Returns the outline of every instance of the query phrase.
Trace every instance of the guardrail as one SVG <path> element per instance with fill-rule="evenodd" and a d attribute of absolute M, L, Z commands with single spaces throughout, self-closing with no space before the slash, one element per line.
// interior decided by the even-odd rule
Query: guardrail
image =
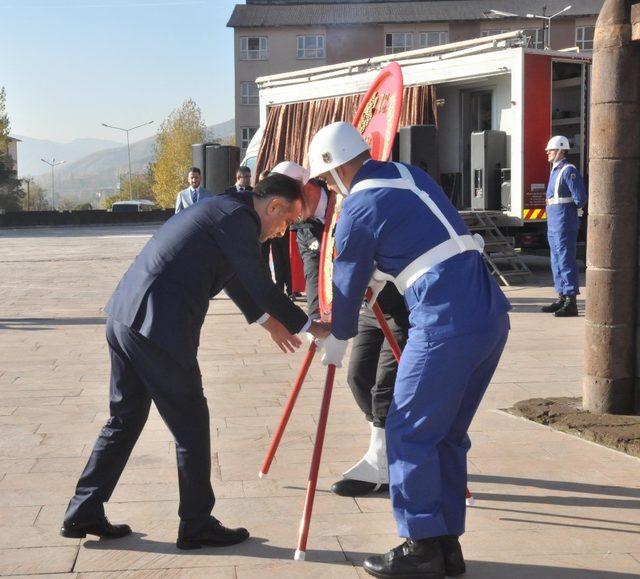
<path fill-rule="evenodd" d="M 0 214 L 0 228 L 28 227 L 41 226 L 72 226 L 146 223 L 157 223 L 167 221 L 174 213 L 173 209 L 138 212 L 112 212 L 104 210 L 52 211 L 31 211 L 11 212 Z"/>

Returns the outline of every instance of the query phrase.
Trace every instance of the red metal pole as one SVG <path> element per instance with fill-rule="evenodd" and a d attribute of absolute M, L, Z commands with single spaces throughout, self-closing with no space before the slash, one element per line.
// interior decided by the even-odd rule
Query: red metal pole
<path fill-rule="evenodd" d="M 309 475 L 307 490 L 303 514 L 301 523 L 297 549 L 294 556 L 294 560 L 304 560 L 305 558 L 307 541 L 309 530 L 321 458 L 331 398 L 334 381 L 336 366 L 331 364 L 327 368 L 327 372 L 324 390 L 313 453 Z"/>
<path fill-rule="evenodd" d="M 273 437 L 258 477 L 262 478 L 267 475 L 292 412 L 298 396 L 303 384 L 317 349 L 317 346 L 314 340 L 310 345 L 293 387 L 290 393 L 277 429 Z"/>
<path fill-rule="evenodd" d="M 400 362 L 401 352 L 400 348 L 389 326 L 379 305 L 375 301 L 372 305 L 370 302 L 373 294 L 371 288 L 367 288 L 365 298 L 369 304 L 391 349 L 395 358 L 398 363 Z"/>

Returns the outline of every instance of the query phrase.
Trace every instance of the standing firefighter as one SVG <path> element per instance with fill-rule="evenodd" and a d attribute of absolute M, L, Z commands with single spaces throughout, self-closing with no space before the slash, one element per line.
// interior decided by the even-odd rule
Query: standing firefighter
<path fill-rule="evenodd" d="M 333 123 L 318 131 L 309 148 L 311 176 L 324 175 L 331 186 L 346 196 L 335 232 L 336 253 L 333 277 L 332 333 L 325 341 L 325 362 L 340 364 L 347 340 L 357 335 L 360 304 L 374 271 L 393 281 L 404 297 L 409 313 L 409 338 L 401 358 L 386 427 L 391 500 L 399 535 L 407 540 L 402 545 L 381 556 L 372 556 L 364 562 L 365 571 L 379 578 L 424 577 L 438 579 L 463 573 L 465 566 L 458 538 L 464 532 L 466 479 L 466 457 L 470 444 L 467 431 L 500 358 L 508 336 L 510 305 L 484 265 L 478 245 L 439 186 L 424 171 L 410 165 L 371 161 L 369 147 L 355 127 L 347 123 Z"/>
<path fill-rule="evenodd" d="M 570 149 L 568 138 L 561 136 L 555 136 L 550 139 L 546 148 L 548 161 L 552 164 L 551 172 L 546 194 L 548 238 L 551 258 L 551 265 L 555 289 L 558 294 L 558 300 L 542 308 L 543 312 L 553 313 L 557 317 L 573 317 L 578 315 L 576 297 L 579 292 L 579 280 L 576 256 L 576 249 L 579 226 L 578 209 L 585 206 L 587 198 L 582 178 L 574 165 L 570 164 L 566 158 L 566 152 Z"/>

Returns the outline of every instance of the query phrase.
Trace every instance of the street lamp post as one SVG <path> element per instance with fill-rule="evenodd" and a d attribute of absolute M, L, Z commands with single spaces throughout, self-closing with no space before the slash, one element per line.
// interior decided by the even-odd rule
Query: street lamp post
<path fill-rule="evenodd" d="M 33 180 L 33 179 L 29 177 L 23 179 L 25 182 L 27 186 L 27 194 L 26 207 L 26 211 L 30 211 L 30 185 Z"/>
<path fill-rule="evenodd" d="M 65 161 L 58 161 L 54 158 L 50 161 L 48 161 L 43 158 L 40 159 L 51 167 L 51 171 L 52 203 L 52 210 L 55 210 L 55 200 L 54 177 L 54 170 L 56 166 L 60 165 L 65 163 Z"/>
<path fill-rule="evenodd" d="M 129 197 L 132 201 L 132 171 L 131 166 L 130 145 L 129 132 L 141 127 L 146 126 L 154 122 L 153 120 L 148 122 L 135 126 L 131 128 L 123 128 L 103 123 L 102 122 L 102 126 L 126 132 L 128 159 L 129 185 Z"/>
<path fill-rule="evenodd" d="M 543 14 L 539 15 L 527 13 L 524 17 L 532 19 L 538 18 L 543 20 L 543 42 L 545 50 L 550 48 L 550 40 L 551 20 L 556 17 L 571 9 L 572 5 L 569 5 L 550 16 L 545 15 L 546 7 L 543 8 Z M 523 17 L 523 15 L 491 9 L 483 13 L 488 18 L 496 17 L 523 18 Z M 545 22 L 546 24 L 546 30 L 545 27 Z"/>

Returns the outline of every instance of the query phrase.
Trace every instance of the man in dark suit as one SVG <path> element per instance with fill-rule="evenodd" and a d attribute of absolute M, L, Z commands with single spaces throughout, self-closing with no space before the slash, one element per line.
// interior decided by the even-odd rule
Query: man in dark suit
<path fill-rule="evenodd" d="M 176 199 L 175 213 L 178 213 L 182 210 L 196 203 L 200 200 L 208 197 L 212 197 L 212 194 L 201 186 L 201 170 L 197 167 L 193 166 L 189 168 L 188 177 L 189 187 L 179 192 Z"/>
<path fill-rule="evenodd" d="M 241 166 L 237 168 L 236 177 L 236 183 L 224 190 L 224 193 L 231 193 L 247 191 L 252 191 L 252 188 L 250 184 L 251 180 L 251 169 L 246 166 Z"/>
<path fill-rule="evenodd" d="M 211 299 L 224 289 L 239 307 L 249 323 L 260 322 L 283 352 L 294 351 L 302 343 L 295 334 L 306 331 L 320 338 L 328 336 L 328 326 L 309 321 L 306 314 L 275 287 L 260 255 L 260 242 L 279 235 L 302 214 L 303 202 L 299 182 L 282 175 L 273 175 L 257 186 L 255 191 L 217 196 L 201 201 L 191 209 L 180 213 L 165 223 L 143 249 L 123 277 L 105 309 L 109 315 L 106 331 L 111 360 L 110 417 L 101 432 L 67 509 L 61 533 L 65 537 L 80 538 L 90 534 L 106 537 L 119 537 L 132 533 L 129 525 L 113 525 L 106 519 L 104 510 L 146 421 L 152 400 L 175 438 L 180 490 L 178 547 L 182 549 L 198 548 L 203 545 L 224 546 L 244 541 L 249 535 L 246 529 L 228 529 L 211 515 L 215 499 L 210 480 L 210 447 L 209 414 L 197 358 L 200 331 Z"/>

